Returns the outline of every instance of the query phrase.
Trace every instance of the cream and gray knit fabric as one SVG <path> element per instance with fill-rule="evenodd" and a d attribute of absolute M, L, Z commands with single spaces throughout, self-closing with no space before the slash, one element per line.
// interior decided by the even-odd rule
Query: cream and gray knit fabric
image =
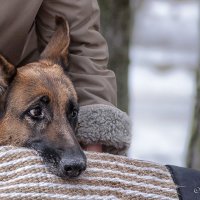
<path fill-rule="evenodd" d="M 88 165 L 87 169 L 79 178 L 71 180 L 63 180 L 53 174 L 51 174 L 43 163 L 41 157 L 39 157 L 35 151 L 21 148 L 7 146 L 5 147 L 0 147 L 0 200 L 62 200 L 115 200 L 119 199 L 128 200 L 178 200 L 176 187 L 166 167 L 156 164 L 144 161 L 132 160 L 122 156 L 116 156 L 108 154 L 86 153 L 88 160 Z"/>

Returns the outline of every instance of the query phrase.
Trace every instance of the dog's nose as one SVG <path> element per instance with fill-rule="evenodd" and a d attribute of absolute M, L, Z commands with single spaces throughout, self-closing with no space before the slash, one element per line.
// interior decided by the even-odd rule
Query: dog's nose
<path fill-rule="evenodd" d="M 74 178 L 79 176 L 86 168 L 87 159 L 84 153 L 80 148 L 75 147 L 73 148 L 65 149 L 65 150 L 61 157 L 60 164 L 61 172 L 63 177 L 66 178 Z"/>
<path fill-rule="evenodd" d="M 63 168 L 64 166 L 64 175 L 70 178 L 74 178 L 79 176 L 86 168 L 86 162 L 79 160 L 75 161 L 73 161 L 71 162 L 67 161 L 64 165 Z"/>

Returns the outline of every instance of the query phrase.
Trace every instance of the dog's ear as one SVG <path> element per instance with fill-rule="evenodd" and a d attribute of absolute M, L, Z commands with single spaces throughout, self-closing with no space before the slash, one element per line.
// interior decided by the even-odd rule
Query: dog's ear
<path fill-rule="evenodd" d="M 41 59 L 48 59 L 54 62 L 59 64 L 65 68 L 68 66 L 68 50 L 70 41 L 69 26 L 66 20 L 62 17 L 60 17 L 56 16 L 55 20 L 56 24 L 56 29 L 52 37 L 44 50 L 41 54 Z"/>
<path fill-rule="evenodd" d="M 0 96 L 2 96 L 6 91 L 9 85 L 16 74 L 17 70 L 14 66 L 15 65 L 13 65 L 6 60 L 1 54 L 0 56 Z"/>

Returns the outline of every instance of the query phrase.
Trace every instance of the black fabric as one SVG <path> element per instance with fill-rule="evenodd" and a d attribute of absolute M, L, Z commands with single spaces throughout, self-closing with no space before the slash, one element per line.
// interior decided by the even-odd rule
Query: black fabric
<path fill-rule="evenodd" d="M 192 169 L 180 167 L 169 165 L 165 166 L 167 167 L 171 174 L 175 184 L 177 185 L 177 190 L 179 197 L 180 200 L 200 200 L 200 171 Z"/>

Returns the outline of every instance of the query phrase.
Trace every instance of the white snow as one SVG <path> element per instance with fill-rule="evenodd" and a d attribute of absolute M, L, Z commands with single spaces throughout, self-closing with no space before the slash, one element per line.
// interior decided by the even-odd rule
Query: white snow
<path fill-rule="evenodd" d="M 136 20 L 133 35 L 133 40 L 130 52 L 129 85 L 130 97 L 130 114 L 133 125 L 133 135 L 132 144 L 129 153 L 130 157 L 154 161 L 165 164 L 172 164 L 181 166 L 185 166 L 185 160 L 189 138 L 195 98 L 195 69 L 198 64 L 198 6 L 196 1 L 163 1 L 153 0 L 151 1 L 145 1 L 144 5 L 137 12 Z"/>

